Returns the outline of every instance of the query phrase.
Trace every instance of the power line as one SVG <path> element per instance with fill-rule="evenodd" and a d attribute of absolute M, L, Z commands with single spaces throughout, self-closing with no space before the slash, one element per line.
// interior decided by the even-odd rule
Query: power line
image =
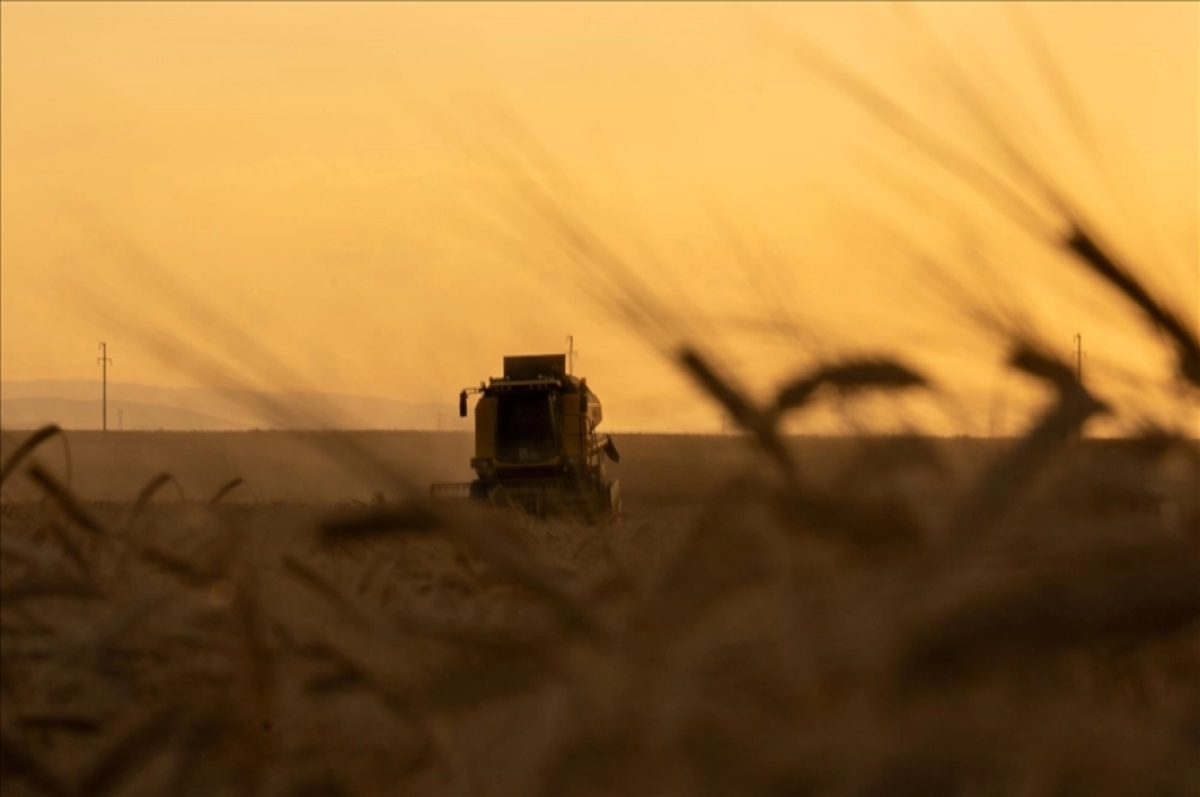
<path fill-rule="evenodd" d="M 98 343 L 102 353 L 97 362 L 102 365 L 102 431 L 107 431 L 107 366 L 113 362 L 107 355 L 105 342 Z"/>

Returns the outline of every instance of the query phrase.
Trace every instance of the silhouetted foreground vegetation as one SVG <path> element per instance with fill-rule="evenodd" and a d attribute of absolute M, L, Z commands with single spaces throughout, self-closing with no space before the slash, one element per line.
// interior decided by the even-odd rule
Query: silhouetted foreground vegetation
<path fill-rule="evenodd" d="M 843 442 L 839 468 L 808 485 L 796 469 L 783 479 L 744 455 L 712 473 L 706 501 L 664 479 L 657 496 L 648 470 L 629 518 L 612 530 L 537 523 L 516 516 L 464 514 L 417 500 L 335 508 L 258 499 L 230 473 L 210 473 L 201 496 L 195 479 L 158 475 L 123 503 L 79 501 L 67 485 L 49 433 L 23 462 L 8 435 L 5 480 L 34 479 L 46 500 L 3 503 L 3 736 L 5 793 L 531 793 L 1063 793 L 1195 793 L 1200 722 L 1200 516 L 1187 480 L 1195 475 L 1196 443 L 1154 439 L 1085 447 L 1046 466 L 1037 483 L 1006 475 L 1013 459 L 1027 456 L 1028 439 L 978 458 L 964 486 L 936 445 L 919 439 Z M 658 468 L 677 453 L 747 444 L 740 439 L 658 439 Z M 76 455 L 71 478 L 87 479 Z"/>

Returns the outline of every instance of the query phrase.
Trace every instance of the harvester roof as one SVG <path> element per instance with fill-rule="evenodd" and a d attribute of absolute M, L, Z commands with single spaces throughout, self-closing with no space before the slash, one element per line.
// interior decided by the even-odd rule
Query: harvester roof
<path fill-rule="evenodd" d="M 509 380 L 525 380 L 556 379 L 563 380 L 567 377 L 566 356 L 562 354 L 542 355 L 504 356 L 504 379 Z"/>

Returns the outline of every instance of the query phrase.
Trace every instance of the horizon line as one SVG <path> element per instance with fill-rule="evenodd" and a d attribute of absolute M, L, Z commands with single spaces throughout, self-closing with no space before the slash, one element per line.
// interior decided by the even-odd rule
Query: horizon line
<path fill-rule="evenodd" d="M 63 432 L 75 434 L 152 435 L 234 435 L 257 434 L 422 434 L 474 435 L 473 429 L 371 428 L 268 428 L 192 429 L 110 429 L 61 427 Z M 1020 440 L 1025 436 L 1019 433 L 999 435 L 962 433 L 899 432 L 847 433 L 817 432 L 787 433 L 781 432 L 780 437 L 798 439 L 828 439 L 917 438 L 959 440 Z M 722 437 L 752 439 L 752 435 L 747 432 L 642 430 L 612 429 L 605 433 L 616 435 L 676 437 Z M 1086 440 L 1137 440 L 1135 435 L 1092 434 L 1082 436 Z M 38 426 L 0 427 L 0 434 L 32 433 L 48 425 L 43 424 Z M 1200 435 L 1184 435 L 1181 439 L 1200 442 Z"/>

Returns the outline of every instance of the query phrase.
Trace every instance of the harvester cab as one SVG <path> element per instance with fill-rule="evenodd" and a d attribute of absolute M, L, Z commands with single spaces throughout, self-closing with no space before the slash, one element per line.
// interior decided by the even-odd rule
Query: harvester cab
<path fill-rule="evenodd" d="M 475 404 L 475 453 L 470 463 L 477 477 L 470 483 L 432 485 L 431 493 L 434 498 L 467 498 L 496 505 L 515 506 L 542 516 L 563 513 L 582 516 L 591 520 L 616 519 L 621 509 L 619 482 L 606 476 L 605 460 L 619 461 L 619 452 L 610 436 L 595 431 L 602 420 L 602 404 L 585 380 L 567 373 L 565 355 L 505 356 L 503 376 L 462 391 L 459 397 L 459 416 L 467 417 L 469 394 L 481 396 Z"/>

